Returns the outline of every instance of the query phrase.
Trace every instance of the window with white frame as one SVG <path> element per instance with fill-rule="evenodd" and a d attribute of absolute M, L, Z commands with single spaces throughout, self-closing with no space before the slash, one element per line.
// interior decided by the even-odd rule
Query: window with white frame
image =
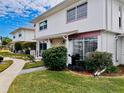
<path fill-rule="evenodd" d="M 39 30 L 41 31 L 47 29 L 47 20 L 44 21 L 39 24 Z"/>
<path fill-rule="evenodd" d="M 82 4 L 78 6 L 77 7 L 77 19 L 84 18 L 82 17 L 87 17 L 87 3 L 83 4 Z"/>
<path fill-rule="evenodd" d="M 89 37 L 89 38 L 75 39 L 73 41 L 73 48 L 74 52 L 73 50 L 73 55 L 79 55 L 80 56 L 80 60 L 84 60 L 85 58 L 89 53 L 97 50 L 98 42 L 98 41 L 97 37 Z"/>
<path fill-rule="evenodd" d="M 20 33 L 19 36 L 20 37 L 23 35 Z"/>
<path fill-rule="evenodd" d="M 17 37 L 13 36 L 13 40 L 14 39 Z"/>
<path fill-rule="evenodd" d="M 87 3 L 83 3 L 83 4 L 77 6 L 67 11 L 67 22 L 75 21 L 76 20 L 87 17 Z"/>
<path fill-rule="evenodd" d="M 74 21 L 76 18 L 76 8 L 74 8 L 67 11 L 67 22 Z"/>

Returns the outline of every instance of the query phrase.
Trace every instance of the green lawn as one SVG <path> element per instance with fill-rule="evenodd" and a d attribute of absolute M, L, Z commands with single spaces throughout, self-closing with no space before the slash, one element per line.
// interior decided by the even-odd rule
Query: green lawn
<path fill-rule="evenodd" d="M 6 62 L 5 60 L 3 64 L 0 64 L 0 72 L 1 72 L 8 68 L 8 67 L 14 62 L 10 60 L 6 60 Z"/>
<path fill-rule="evenodd" d="M 29 55 L 23 54 L 18 54 L 6 52 L 0 52 L 0 56 L 9 57 L 18 59 L 29 60 Z"/>
<path fill-rule="evenodd" d="M 26 63 L 23 69 L 26 69 L 39 67 L 44 66 L 44 65 L 43 61 L 37 61 L 35 62 L 30 62 Z"/>
<path fill-rule="evenodd" d="M 28 74 L 21 75 L 17 77 L 11 86 L 8 93 L 124 93 L 124 78 L 101 78 L 97 79 L 92 77 L 82 77 L 74 75 L 69 72 L 61 72 L 43 71 L 37 71 L 39 72 L 35 72 Z"/>

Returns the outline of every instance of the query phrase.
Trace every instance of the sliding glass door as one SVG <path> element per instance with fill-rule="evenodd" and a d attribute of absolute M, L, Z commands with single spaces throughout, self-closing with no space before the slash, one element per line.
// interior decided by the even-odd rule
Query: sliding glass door
<path fill-rule="evenodd" d="M 88 54 L 89 53 L 97 50 L 97 37 L 92 37 L 88 38 L 76 39 L 73 39 L 73 49 L 74 47 L 73 51 L 73 55 L 79 55 L 80 56 L 80 60 L 84 60 L 85 58 Z"/>
<path fill-rule="evenodd" d="M 80 56 L 80 60 L 84 60 L 83 59 L 84 54 L 83 56 L 84 52 L 84 40 L 82 39 L 78 40 L 73 40 L 73 47 L 74 45 L 73 49 L 74 48 L 73 52 L 74 50 L 73 55 L 79 55 Z"/>
<path fill-rule="evenodd" d="M 47 48 L 47 44 L 45 43 L 40 43 L 39 47 L 40 45 L 39 49 L 40 47 L 39 51 L 40 49 L 39 54 L 41 57 L 42 55 L 42 54 Z"/>

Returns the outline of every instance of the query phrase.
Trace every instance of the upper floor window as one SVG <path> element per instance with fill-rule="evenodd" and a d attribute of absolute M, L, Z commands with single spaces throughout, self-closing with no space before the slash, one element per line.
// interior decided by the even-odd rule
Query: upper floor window
<path fill-rule="evenodd" d="M 87 3 L 84 3 L 71 9 L 67 11 L 67 22 L 69 22 L 77 20 L 81 18 L 87 17 Z"/>
<path fill-rule="evenodd" d="M 23 34 L 19 34 L 19 37 L 23 36 L 21 35 Z"/>
<path fill-rule="evenodd" d="M 39 29 L 40 31 L 43 30 L 47 29 L 47 20 L 44 21 L 39 24 Z"/>
<path fill-rule="evenodd" d="M 87 17 L 87 3 L 77 6 L 77 19 L 84 18 L 82 17 Z"/>
<path fill-rule="evenodd" d="M 14 39 L 17 37 L 13 36 L 13 40 Z"/>
<path fill-rule="evenodd" d="M 67 11 L 67 22 L 74 21 L 76 18 L 76 8 L 74 8 Z"/>
<path fill-rule="evenodd" d="M 122 7 L 120 5 L 119 10 L 119 28 L 122 28 Z"/>

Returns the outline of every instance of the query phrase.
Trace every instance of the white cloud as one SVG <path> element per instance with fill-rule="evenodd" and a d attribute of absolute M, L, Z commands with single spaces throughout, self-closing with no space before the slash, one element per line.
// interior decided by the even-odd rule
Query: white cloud
<path fill-rule="evenodd" d="M 25 10 L 29 9 L 36 10 L 41 13 L 42 13 L 47 10 L 43 7 L 45 6 L 49 6 L 53 7 L 54 6 L 64 0 L 0 0 L 0 17 L 3 16 L 4 16 L 10 13 L 16 13 L 18 15 L 25 17 L 29 16 L 29 14 L 30 12 Z"/>

